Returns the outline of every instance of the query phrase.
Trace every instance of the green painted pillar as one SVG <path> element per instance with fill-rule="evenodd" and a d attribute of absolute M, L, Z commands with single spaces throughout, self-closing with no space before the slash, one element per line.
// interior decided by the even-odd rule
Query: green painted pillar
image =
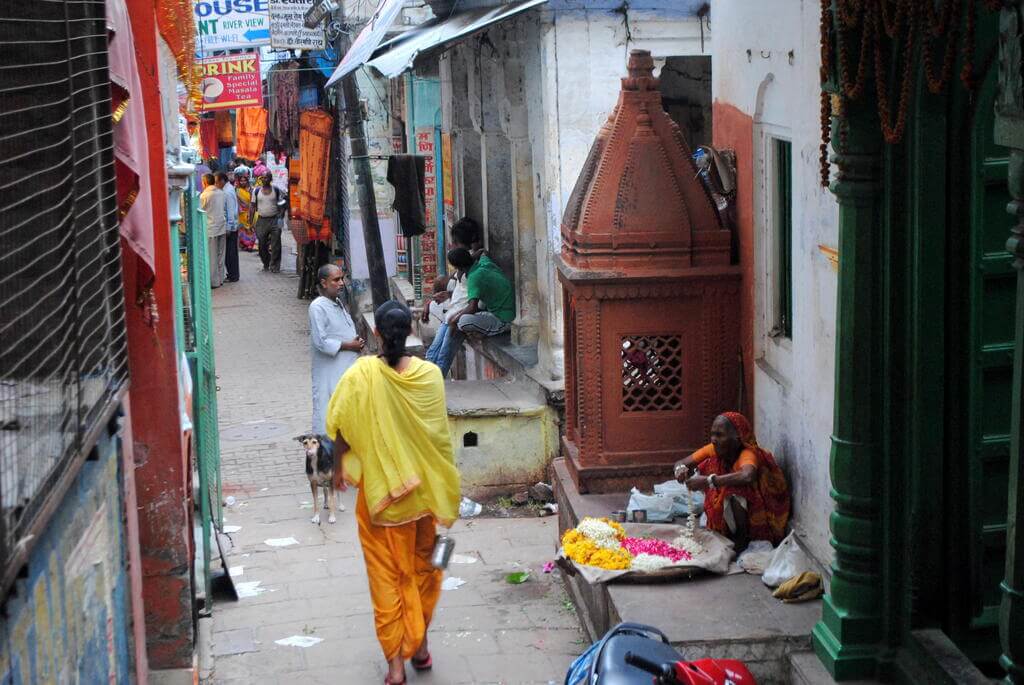
<path fill-rule="evenodd" d="M 1015 349 L 1009 478 L 1006 574 L 1001 586 L 1003 594 L 1000 610 L 999 625 L 1002 652 L 1000 662 L 1007 674 L 1004 683 L 1024 684 L 1024 520 L 1024 441 L 1024 314 L 1024 93 L 1022 83 L 1022 30 L 1024 26 L 1024 0 L 1017 0 L 1003 8 L 1000 15 L 999 88 L 996 100 L 995 142 L 1010 148 L 1008 187 L 1012 199 L 1007 209 L 1016 221 L 1007 244 L 1008 251 L 1015 257 L 1014 266 L 1018 271 L 1015 324 Z"/>
<path fill-rule="evenodd" d="M 835 558 L 830 593 L 825 597 L 822 620 L 813 629 L 813 643 L 817 654 L 836 680 L 873 677 L 882 645 L 883 600 L 881 566 L 880 499 L 882 472 L 886 467 L 880 445 L 883 360 L 882 342 L 884 263 L 882 257 L 882 140 L 871 100 L 867 104 L 853 103 L 833 121 L 833 144 L 838 172 L 832 187 L 839 205 L 839 267 L 836 343 L 836 383 L 830 471 L 835 509 L 830 521 Z"/>

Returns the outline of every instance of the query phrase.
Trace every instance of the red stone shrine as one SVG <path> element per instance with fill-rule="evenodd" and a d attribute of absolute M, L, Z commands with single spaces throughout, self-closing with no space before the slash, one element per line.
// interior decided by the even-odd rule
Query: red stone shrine
<path fill-rule="evenodd" d="M 722 224 L 691 160 L 691 152 L 679 128 L 664 111 L 650 52 L 633 50 L 616 107 L 599 132 L 568 203 L 562 226 L 562 250 L 558 273 L 564 288 L 564 325 L 566 340 L 566 425 L 562 451 L 580 492 L 613 492 L 670 479 L 674 462 L 707 442 L 711 422 L 718 413 L 736 408 L 739 398 L 739 267 L 731 264 L 731 234 Z"/>

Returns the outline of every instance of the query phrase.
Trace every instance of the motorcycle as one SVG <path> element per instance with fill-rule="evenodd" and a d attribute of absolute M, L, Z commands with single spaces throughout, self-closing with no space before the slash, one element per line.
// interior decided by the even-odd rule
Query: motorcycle
<path fill-rule="evenodd" d="M 678 685 L 757 685 L 754 677 L 741 661 L 726 659 L 705 659 L 686 661 L 671 645 L 663 632 L 651 626 L 625 622 L 616 626 L 572 663 L 565 679 L 565 685 Z"/>

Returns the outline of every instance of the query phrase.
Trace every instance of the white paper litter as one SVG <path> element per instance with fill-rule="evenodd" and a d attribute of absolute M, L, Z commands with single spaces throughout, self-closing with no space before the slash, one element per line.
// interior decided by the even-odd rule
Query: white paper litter
<path fill-rule="evenodd" d="M 457 589 L 466 583 L 466 581 L 460 578 L 456 577 L 448 577 L 443 580 L 441 588 L 446 591 Z"/>
<path fill-rule="evenodd" d="M 298 543 L 300 542 L 293 537 L 289 537 L 285 538 L 273 538 L 264 540 L 264 544 L 274 547 L 283 547 L 300 544 Z"/>
<path fill-rule="evenodd" d="M 269 490 L 268 486 L 260 489 L 260 492 L 264 492 Z"/>
<path fill-rule="evenodd" d="M 245 582 L 235 583 L 235 588 L 239 598 L 255 597 L 265 592 L 274 592 L 275 590 L 261 587 L 262 581 L 251 581 Z"/>
<path fill-rule="evenodd" d="M 238 525 L 224 525 L 223 532 L 227 534 L 239 532 L 243 528 Z"/>
<path fill-rule="evenodd" d="M 244 575 L 244 566 L 236 566 L 234 567 L 229 567 L 228 570 L 229 573 L 232 578 L 239 577 Z"/>
<path fill-rule="evenodd" d="M 289 637 L 277 640 L 275 640 L 275 644 L 286 646 L 292 646 L 306 648 L 313 646 L 324 640 L 317 637 L 298 635 L 294 635 Z"/>
<path fill-rule="evenodd" d="M 472 564 L 478 561 L 477 557 L 471 555 L 453 554 L 450 560 L 451 563 L 462 564 Z"/>

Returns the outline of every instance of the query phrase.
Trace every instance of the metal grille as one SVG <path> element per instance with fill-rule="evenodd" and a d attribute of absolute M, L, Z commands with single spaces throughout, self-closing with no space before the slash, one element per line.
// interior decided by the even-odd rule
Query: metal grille
<path fill-rule="evenodd" d="M 126 338 L 121 277 L 104 3 L 100 1 L 35 0 L 25 3 L 0 3 L 0 309 L 0 557 L 5 580 L 15 546 L 32 526 L 39 525 L 45 498 L 72 461 L 93 447 L 87 441 L 107 416 L 127 377 Z"/>
<path fill-rule="evenodd" d="M 682 349 L 680 336 L 628 336 L 622 338 L 621 349 L 622 375 L 622 408 L 626 412 L 641 411 L 680 410 L 683 404 L 682 389 Z"/>

